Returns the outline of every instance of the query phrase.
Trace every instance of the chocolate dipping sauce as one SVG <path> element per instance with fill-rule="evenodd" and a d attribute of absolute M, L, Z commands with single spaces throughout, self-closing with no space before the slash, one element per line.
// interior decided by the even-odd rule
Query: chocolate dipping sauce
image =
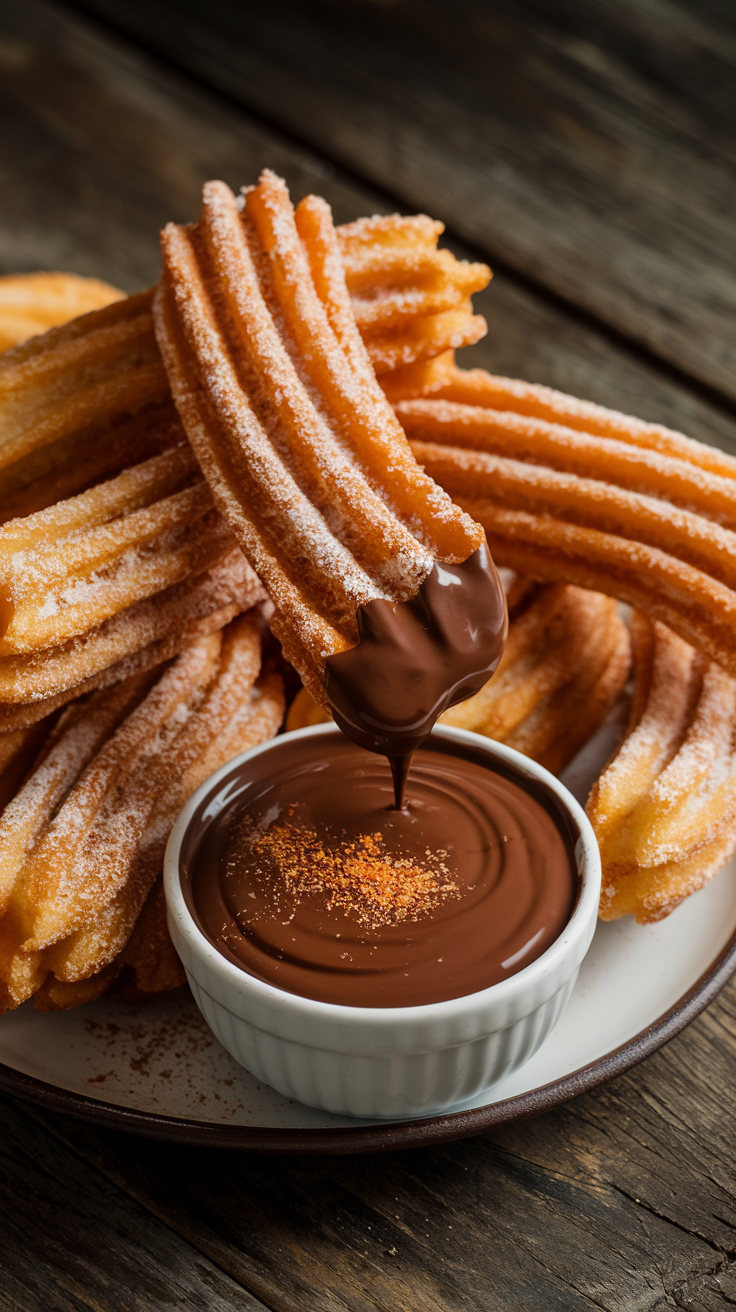
<path fill-rule="evenodd" d="M 222 783 L 218 795 L 226 802 L 213 820 L 213 797 L 204 800 L 190 825 L 182 852 L 182 884 L 188 905 L 201 929 L 225 957 L 256 977 L 300 996 L 352 1006 L 393 1007 L 436 1002 L 473 993 L 512 975 L 540 956 L 561 933 L 573 910 L 577 889 L 576 868 L 566 814 L 551 794 L 513 773 L 488 769 L 483 753 L 437 737 L 415 754 L 403 811 L 392 807 L 393 785 L 388 763 L 333 732 L 305 738 L 284 737 L 265 754 L 234 768 Z"/>
<path fill-rule="evenodd" d="M 327 659 L 327 693 L 336 723 L 353 742 L 389 758 L 395 784 L 395 806 L 401 807 L 412 754 L 427 739 L 441 712 L 477 692 L 494 672 L 503 652 L 508 627 L 504 592 L 486 544 L 458 566 L 437 561 L 413 599 L 400 603 L 374 599 L 358 610 L 359 643 L 354 647 Z"/>

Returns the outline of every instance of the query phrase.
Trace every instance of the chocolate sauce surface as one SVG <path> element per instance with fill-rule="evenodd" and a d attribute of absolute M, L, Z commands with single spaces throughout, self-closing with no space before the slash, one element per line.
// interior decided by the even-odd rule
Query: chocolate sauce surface
<path fill-rule="evenodd" d="M 428 737 L 441 712 L 477 692 L 494 672 L 503 653 L 508 625 L 504 591 L 486 544 L 461 564 L 436 563 L 413 599 L 399 604 L 380 599 L 367 603 L 358 610 L 359 643 L 351 649 L 328 658 L 326 689 L 336 723 L 352 741 L 393 761 L 397 807 L 401 805 L 411 755 Z"/>
<path fill-rule="evenodd" d="M 388 761 L 354 746 L 335 731 L 302 739 L 285 736 L 274 747 L 233 770 L 193 816 L 182 851 L 182 882 L 186 900 L 200 928 L 226 958 L 255 976 L 289 992 L 327 1002 L 366 1007 L 421 1005 L 474 993 L 512 975 L 540 956 L 558 937 L 572 913 L 578 886 L 570 823 L 555 797 L 527 779 L 487 768 L 483 753 L 437 737 L 415 753 L 403 811 L 392 807 L 393 785 Z"/>

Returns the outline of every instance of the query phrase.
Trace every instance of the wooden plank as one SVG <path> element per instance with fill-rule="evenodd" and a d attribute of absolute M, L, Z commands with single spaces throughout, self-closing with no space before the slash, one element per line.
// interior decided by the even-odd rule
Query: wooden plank
<path fill-rule="evenodd" d="M 736 248 L 732 237 L 736 197 L 733 124 L 736 77 L 736 27 L 734 6 L 706 9 L 669 0 L 559 0 L 553 5 L 535 0 L 458 0 L 449 11 L 439 0 L 345 5 L 338 0 L 276 0 L 264 6 L 243 6 L 220 0 L 85 0 L 83 6 L 137 38 L 401 199 L 403 205 L 447 216 L 456 232 L 496 259 L 526 274 L 730 397 L 736 399 Z"/>
<path fill-rule="evenodd" d="M 324 160 L 129 47 L 106 36 L 96 26 L 41 0 L 5 0 L 0 15 L 0 112 L 6 130 L 0 135 L 0 268 L 10 272 L 36 268 L 62 268 L 106 278 L 129 292 L 153 283 L 159 270 L 157 231 L 168 219 L 185 220 L 197 214 L 202 182 L 220 175 L 234 186 L 254 179 L 266 163 L 286 175 L 296 197 L 314 189 L 327 196 L 339 221 L 394 208 L 393 200 L 359 183 Z M 465 356 L 467 362 L 548 384 L 680 428 L 698 438 L 736 451 L 736 420 L 614 340 L 506 274 L 498 274 L 477 303 L 490 324 L 488 337 Z M 459 252 L 473 257 L 475 252 L 454 243 Z"/>
<path fill-rule="evenodd" d="M 0 11 L 0 189 L 3 199 L 0 221 L 0 272 L 55 268 L 102 277 L 130 292 L 149 286 L 159 277 L 158 231 L 167 220 L 186 221 L 198 213 L 203 181 L 221 176 L 234 187 L 254 179 L 267 163 L 284 174 L 297 195 L 317 188 L 327 192 L 340 222 L 386 203 L 368 187 L 357 189 L 337 170 L 263 126 L 141 56 L 99 35 L 94 27 L 41 0 L 6 0 Z"/>
<path fill-rule="evenodd" d="M 141 1143 L 30 1109 L 29 1113 L 262 1301 L 290 1312 L 319 1306 L 321 1312 L 431 1312 L 606 1309 L 610 1312 L 660 1312 L 668 1306 L 715 1310 L 736 1297 L 736 1151 L 730 1110 L 736 1073 L 736 985 L 732 985 L 704 1017 L 635 1071 L 553 1113 L 505 1127 L 478 1139 L 380 1157 L 317 1159 L 262 1158 Z"/>
<path fill-rule="evenodd" d="M 7 1099 L 0 1102 L 0 1158 L 2 1162 L 0 1202 L 0 1308 L 13 1312 L 75 1312 L 136 1308 L 206 1309 L 210 1312 L 266 1312 L 262 1304 L 107 1179 L 20 1110 Z"/>

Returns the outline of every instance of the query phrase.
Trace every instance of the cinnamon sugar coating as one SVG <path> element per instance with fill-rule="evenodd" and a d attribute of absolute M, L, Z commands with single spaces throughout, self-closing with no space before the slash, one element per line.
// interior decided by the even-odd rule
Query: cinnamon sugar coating
<path fill-rule="evenodd" d="M 642 924 L 663 918 L 722 867 L 736 847 L 736 681 L 663 626 L 635 613 L 632 623 L 636 679 L 635 696 L 628 730 L 614 758 L 594 786 L 587 807 L 601 850 L 603 881 L 600 914 L 606 920 L 632 913 Z"/>
<path fill-rule="evenodd" d="M 272 626 L 288 657 L 320 699 L 326 658 L 356 643 L 358 606 L 379 596 L 402 601 L 415 594 L 436 556 L 457 561 L 467 558 L 481 543 L 480 531 L 419 468 L 377 382 L 354 317 L 335 231 L 326 204 L 311 196 L 294 213 L 284 183 L 266 171 L 257 187 L 246 192 L 243 212 L 224 183 L 206 184 L 202 220 L 190 229 L 169 225 L 163 235 L 164 271 L 155 302 L 156 331 L 180 416 L 218 506 L 275 604 Z"/>
<path fill-rule="evenodd" d="M 0 975 L 3 1008 L 14 1007 L 43 987 L 41 1006 L 74 1006 L 109 987 L 125 963 L 124 951 L 161 869 L 163 852 L 173 820 L 188 796 L 219 764 L 276 732 L 283 713 L 283 693 L 278 675 L 258 679 L 261 662 L 261 618 L 251 611 L 220 632 L 197 641 L 164 669 L 124 681 L 65 710 L 33 772 L 0 817 Z"/>
<path fill-rule="evenodd" d="M 188 447 L 178 445 L 77 496 L 0 528 L 0 658 L 36 652 L 79 638 L 136 603 L 215 565 L 233 549 L 232 539 L 217 514 Z"/>
<path fill-rule="evenodd" d="M 0 276 L 0 352 L 18 344 L 34 335 L 43 333 L 51 328 L 124 298 L 122 291 L 96 278 L 56 272 L 40 273 Z"/>
<path fill-rule="evenodd" d="M 237 614 L 264 598 L 263 589 L 237 548 L 217 565 L 130 606 L 81 637 L 35 653 L 0 658 L 0 726 L 0 732 L 34 722 L 72 698 L 97 687 L 101 687 L 161 663 L 196 638 L 219 629 Z"/>
<path fill-rule="evenodd" d="M 736 674 L 736 480 L 728 457 L 679 436 L 632 420 L 627 430 L 623 416 L 611 415 L 609 428 L 617 430 L 617 437 L 603 437 L 543 419 L 435 397 L 398 401 L 395 409 L 412 441 L 412 450 L 428 471 L 485 529 L 496 562 L 539 579 L 570 583 L 614 596 L 659 619 L 731 672 Z M 589 419 L 604 428 L 607 412 L 590 416 L 581 402 L 579 421 Z M 465 384 L 456 379 L 443 389 L 453 394 Z M 515 390 L 509 385 L 503 397 L 512 398 Z M 576 417 L 571 398 L 567 417 Z"/>

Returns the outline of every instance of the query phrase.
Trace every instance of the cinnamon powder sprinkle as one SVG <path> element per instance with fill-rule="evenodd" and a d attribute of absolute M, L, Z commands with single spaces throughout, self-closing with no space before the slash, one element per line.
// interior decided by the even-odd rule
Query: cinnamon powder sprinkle
<path fill-rule="evenodd" d="M 327 846 L 315 831 L 286 824 L 274 826 L 252 844 L 251 855 L 265 860 L 270 878 L 275 874 L 292 906 L 308 896 L 323 895 L 328 911 L 338 908 L 371 930 L 425 917 L 449 896 L 459 896 L 460 888 L 451 879 L 442 859 L 444 853 L 426 853 L 427 864 L 424 868 L 411 860 L 386 853 L 381 833 L 363 835 L 356 841 L 336 842 Z"/>

